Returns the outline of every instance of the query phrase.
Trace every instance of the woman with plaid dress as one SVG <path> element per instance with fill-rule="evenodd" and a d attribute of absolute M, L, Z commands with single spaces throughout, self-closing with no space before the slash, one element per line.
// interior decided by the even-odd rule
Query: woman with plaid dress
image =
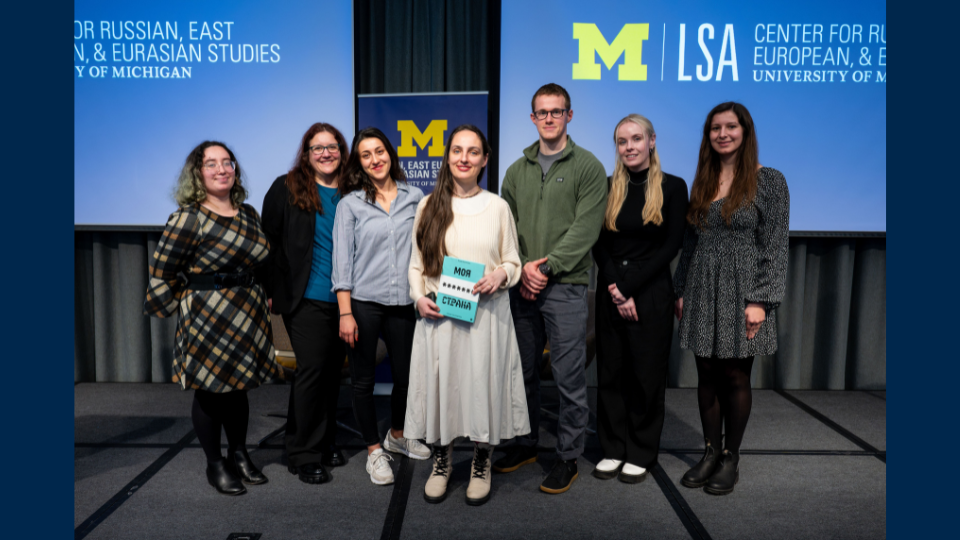
<path fill-rule="evenodd" d="M 221 493 L 235 496 L 246 492 L 243 484 L 262 484 L 268 480 L 252 462 L 245 446 L 249 413 L 247 390 L 281 374 L 276 364 L 266 297 L 254 274 L 267 258 L 269 244 L 261 228 L 259 216 L 252 207 L 242 203 L 248 195 L 241 182 L 241 172 L 234 155 L 222 142 L 205 141 L 190 152 L 180 174 L 175 196 L 179 207 L 169 218 L 150 267 L 150 278 L 144 306 L 145 314 L 161 317 L 178 316 L 174 353 L 173 378 L 184 390 L 193 389 L 192 419 L 195 431 L 208 461 L 207 479 Z M 227 432 L 228 454 L 225 460 L 220 451 L 220 430 Z"/>

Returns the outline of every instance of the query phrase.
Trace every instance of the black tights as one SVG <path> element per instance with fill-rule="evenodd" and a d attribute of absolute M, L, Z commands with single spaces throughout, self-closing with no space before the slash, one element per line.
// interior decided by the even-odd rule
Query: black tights
<path fill-rule="evenodd" d="M 199 389 L 195 391 L 192 406 L 192 418 L 195 431 L 209 463 L 221 459 L 221 427 L 226 433 L 229 452 L 239 449 L 245 448 L 249 415 L 249 405 L 246 391 L 236 391 L 224 393 L 215 393 Z"/>
<path fill-rule="evenodd" d="M 707 358 L 696 356 L 696 363 L 698 374 L 698 402 L 704 435 L 714 447 L 720 447 L 721 437 L 724 427 L 726 438 L 722 447 L 734 451 L 739 450 L 752 406 L 752 398 L 750 378 L 754 357 L 729 359 Z"/>

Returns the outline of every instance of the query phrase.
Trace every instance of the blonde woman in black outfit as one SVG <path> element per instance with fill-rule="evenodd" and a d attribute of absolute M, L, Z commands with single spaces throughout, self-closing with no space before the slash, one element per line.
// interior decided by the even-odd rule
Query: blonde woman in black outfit
<path fill-rule="evenodd" d="M 608 479 L 618 476 L 621 481 L 634 484 L 644 479 L 649 468 L 657 462 L 660 439 L 664 418 L 664 396 L 672 335 L 673 293 L 669 265 L 682 245 L 688 201 L 686 184 L 682 179 L 662 172 L 656 148 L 656 133 L 650 121 L 641 115 L 631 114 L 620 121 L 615 130 L 616 161 L 602 231 L 592 253 L 599 267 L 596 316 L 598 377 L 598 433 L 605 456 L 592 473 L 599 479 Z"/>

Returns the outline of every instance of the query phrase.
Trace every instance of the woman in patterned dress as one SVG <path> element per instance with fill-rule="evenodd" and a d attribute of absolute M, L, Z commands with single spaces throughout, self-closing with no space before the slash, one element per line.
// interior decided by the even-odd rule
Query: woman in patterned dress
<path fill-rule="evenodd" d="M 264 198 L 262 217 L 264 230 L 272 246 L 264 284 L 272 311 L 281 314 L 296 356 L 296 375 L 291 382 L 285 441 L 289 470 L 305 483 L 318 484 L 328 481 L 330 477 L 325 467 L 345 466 L 346 458 L 334 444 L 337 431 L 336 416 L 340 385 L 340 374 L 346 354 L 344 344 L 339 338 L 339 312 L 335 294 L 331 290 L 333 227 L 339 195 L 339 180 L 349 153 L 343 136 L 333 125 L 315 122 L 303 136 L 293 166 L 289 172 L 276 179 Z"/>
<path fill-rule="evenodd" d="M 755 355 L 771 355 L 777 350 L 776 309 L 784 294 L 788 254 L 789 194 L 784 176 L 779 171 L 759 165 L 758 141 L 750 111 L 737 102 L 721 103 L 709 113 L 704 124 L 699 161 L 692 189 L 682 254 L 674 276 L 676 316 L 680 319 L 680 346 L 695 352 L 698 375 L 698 402 L 706 447 L 703 459 L 683 476 L 681 483 L 688 487 L 703 487 L 708 493 L 721 495 L 732 492 L 739 477 L 739 451 L 752 403 L 750 375 Z M 723 453 L 717 452 L 724 432 Z"/>
<path fill-rule="evenodd" d="M 268 256 L 269 244 L 261 229 L 259 216 L 252 207 L 243 203 L 247 195 L 241 181 L 241 170 L 232 151 L 221 142 L 205 141 L 190 152 L 180 173 L 175 198 L 180 207 L 170 216 L 153 258 L 144 308 L 145 314 L 161 317 L 178 315 L 172 379 L 185 389 L 194 389 L 192 416 L 194 428 L 207 459 L 207 480 L 221 493 L 235 496 L 246 492 L 243 484 L 262 484 L 268 480 L 252 462 L 245 446 L 249 414 L 247 391 L 258 386 L 265 380 L 281 376 L 276 364 L 266 298 L 254 275 Z M 225 460 L 220 451 L 221 429 L 227 434 L 228 454 Z"/>
<path fill-rule="evenodd" d="M 439 504 L 445 497 L 452 466 L 453 442 L 463 436 L 475 443 L 471 477 L 466 493 L 467 505 L 484 505 L 490 499 L 492 450 L 501 441 L 530 433 L 520 354 L 510 308 L 508 289 L 519 282 L 521 265 L 515 224 L 508 204 L 498 196 L 482 189 L 478 184 L 487 165 L 490 147 L 482 132 L 473 125 L 462 125 L 451 131 L 434 191 L 418 205 L 409 275 L 411 296 L 421 317 L 416 326 L 406 418 L 407 435 L 434 443 L 434 464 L 424 490 L 425 501 Z M 475 284 L 472 291 L 479 296 L 474 323 L 442 317 L 436 302 L 444 260 L 447 255 L 485 265 L 483 275 Z"/>

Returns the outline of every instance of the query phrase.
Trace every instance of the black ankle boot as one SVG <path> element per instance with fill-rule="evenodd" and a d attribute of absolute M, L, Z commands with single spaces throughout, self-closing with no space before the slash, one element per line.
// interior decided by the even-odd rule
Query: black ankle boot
<path fill-rule="evenodd" d="M 732 492 L 739 478 L 738 468 L 739 462 L 739 450 L 732 451 L 725 449 L 720 457 L 720 464 L 715 472 L 710 478 L 704 489 L 708 493 L 716 495 L 725 495 Z"/>
<path fill-rule="evenodd" d="M 253 485 L 266 483 L 268 479 L 253 463 L 245 448 L 241 448 L 228 452 L 227 463 L 240 478 L 243 483 Z"/>
<path fill-rule="evenodd" d="M 207 477 L 209 483 L 216 488 L 218 492 L 227 495 L 239 495 L 247 492 L 241 481 L 227 464 L 225 459 L 222 458 L 213 462 L 208 462 L 206 473 Z"/>
<path fill-rule="evenodd" d="M 685 473 L 681 480 L 681 484 L 687 487 L 696 488 L 704 486 L 710 479 L 718 465 L 719 457 L 717 451 L 712 445 L 709 439 L 705 439 L 705 451 L 703 456 L 699 463 Z"/>

